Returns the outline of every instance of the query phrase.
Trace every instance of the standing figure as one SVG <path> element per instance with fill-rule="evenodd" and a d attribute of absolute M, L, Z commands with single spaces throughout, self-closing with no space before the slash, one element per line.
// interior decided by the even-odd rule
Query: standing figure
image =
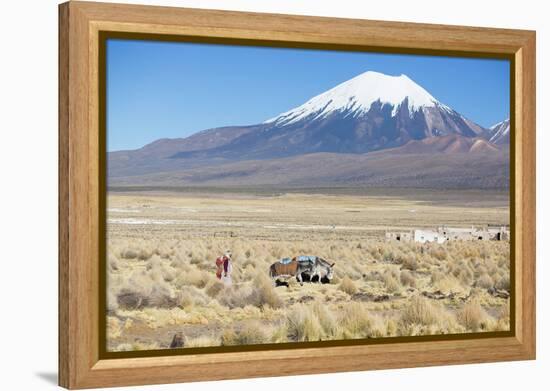
<path fill-rule="evenodd" d="M 225 256 L 221 256 L 216 259 L 216 277 L 219 279 L 221 279 L 224 271 L 224 265 L 225 259 L 224 261 Z"/>
<path fill-rule="evenodd" d="M 216 261 L 216 277 L 221 280 L 227 286 L 231 286 L 232 280 L 231 281 L 232 266 L 232 262 L 231 258 L 232 254 L 228 249 L 224 255 L 217 258 Z"/>

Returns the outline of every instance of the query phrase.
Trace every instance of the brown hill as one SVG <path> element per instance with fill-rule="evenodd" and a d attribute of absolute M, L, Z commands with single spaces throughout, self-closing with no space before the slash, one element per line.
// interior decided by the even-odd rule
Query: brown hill
<path fill-rule="evenodd" d="M 509 152 L 505 151 L 479 153 L 473 152 L 448 153 L 444 152 L 426 153 L 399 153 L 398 148 L 360 155 L 354 154 L 319 153 L 269 160 L 253 160 L 185 169 L 145 175 L 110 178 L 109 186 L 166 186 L 170 187 L 193 186 L 236 187 L 242 186 L 329 187 L 398 187 L 464 189 L 479 188 L 493 188 L 504 189 L 509 187 Z"/>
<path fill-rule="evenodd" d="M 413 140 L 401 147 L 393 149 L 394 152 L 399 153 L 415 154 L 420 153 L 460 153 L 477 152 L 481 153 L 486 152 L 498 152 L 499 148 L 482 138 L 471 138 L 465 137 L 455 134 L 444 136 L 427 138 L 420 140 Z"/>

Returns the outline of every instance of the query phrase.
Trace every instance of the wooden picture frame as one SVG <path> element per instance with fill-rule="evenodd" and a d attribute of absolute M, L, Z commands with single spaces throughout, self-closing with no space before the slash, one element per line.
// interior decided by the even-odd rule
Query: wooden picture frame
<path fill-rule="evenodd" d="M 69 389 L 303 374 L 531 359 L 535 359 L 535 32 L 531 31 L 282 15 L 97 3 L 73 1 L 59 5 L 59 384 Z M 100 122 L 105 114 L 100 101 L 99 78 L 101 54 L 99 39 L 104 31 L 115 33 L 149 34 L 159 37 L 183 37 L 192 41 L 218 41 L 259 43 L 270 46 L 309 47 L 483 57 L 498 54 L 511 59 L 514 86 L 511 109 L 512 139 L 512 181 L 513 243 L 511 247 L 513 266 L 513 329 L 507 337 L 483 338 L 400 341 L 390 343 L 301 348 L 215 353 L 125 358 L 103 358 L 100 351 L 101 301 L 106 293 L 100 290 L 100 263 L 102 247 L 100 233 L 103 203 L 100 193 L 103 186 L 101 177 L 104 161 Z M 309 365 L 300 365 L 306 359 Z"/>

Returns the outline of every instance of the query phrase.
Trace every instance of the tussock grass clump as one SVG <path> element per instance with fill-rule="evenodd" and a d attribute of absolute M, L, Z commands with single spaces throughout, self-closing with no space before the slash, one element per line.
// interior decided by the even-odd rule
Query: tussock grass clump
<path fill-rule="evenodd" d="M 427 299 L 420 296 L 414 296 L 406 307 L 403 308 L 400 321 L 405 325 L 411 325 L 415 324 L 427 326 L 434 325 L 446 318 L 442 308 L 432 303 Z"/>
<path fill-rule="evenodd" d="M 394 263 L 395 261 L 395 255 L 393 251 L 389 250 L 388 250 L 384 252 L 382 256 L 382 262 L 387 263 Z"/>
<path fill-rule="evenodd" d="M 488 331 L 506 331 L 510 330 L 510 314 L 509 299 L 497 312 L 497 317 L 496 321 L 488 323 Z"/>
<path fill-rule="evenodd" d="M 492 287 L 493 287 L 494 283 L 492 279 L 488 274 L 485 273 L 480 275 L 478 279 L 476 281 L 476 286 L 481 288 L 488 289 Z"/>
<path fill-rule="evenodd" d="M 371 314 L 362 303 L 356 302 L 351 302 L 344 307 L 340 319 L 340 325 L 343 329 L 343 338 L 362 338 L 383 336 L 385 334 L 384 327 L 379 318 Z"/>
<path fill-rule="evenodd" d="M 276 291 L 271 280 L 267 276 L 263 274 L 258 274 L 253 282 L 254 287 L 251 294 L 247 297 L 248 304 L 253 305 L 259 307 L 263 307 L 267 306 L 273 308 L 279 308 L 283 306 L 283 302 Z"/>
<path fill-rule="evenodd" d="M 273 327 L 271 333 L 271 338 L 270 338 L 272 343 L 281 343 L 288 342 L 288 328 L 286 322 L 282 322 L 277 326 Z"/>
<path fill-rule="evenodd" d="M 189 261 L 191 265 L 198 265 L 202 263 L 205 259 L 204 255 L 195 253 L 193 253 L 193 252 L 189 254 L 190 259 Z"/>
<path fill-rule="evenodd" d="M 179 305 L 181 307 L 202 306 L 206 305 L 209 301 L 209 299 L 205 293 L 201 290 L 193 286 L 187 286 L 180 289 L 178 293 Z"/>
<path fill-rule="evenodd" d="M 400 281 L 403 286 L 414 287 L 412 288 L 416 287 L 416 280 L 412 273 L 410 271 L 406 270 L 402 270 L 400 274 Z"/>
<path fill-rule="evenodd" d="M 229 288 L 225 288 L 218 293 L 218 300 L 220 304 L 228 306 L 230 308 L 243 308 L 248 305 L 260 308 L 281 308 L 284 303 L 275 289 L 271 281 L 268 277 L 261 274 L 258 274 L 250 286 L 238 286 L 234 285 Z"/>
<path fill-rule="evenodd" d="M 142 248 L 138 249 L 134 248 L 125 248 L 127 249 L 123 249 L 120 253 L 120 257 L 125 259 L 132 260 L 132 259 L 145 260 L 149 259 L 153 254 L 152 250 Z"/>
<path fill-rule="evenodd" d="M 206 294 L 212 298 L 213 298 L 217 297 L 220 292 L 222 292 L 225 287 L 223 283 L 216 279 L 212 279 L 208 284 L 205 289 Z"/>
<path fill-rule="evenodd" d="M 324 333 L 321 323 L 316 315 L 308 305 L 298 304 L 287 314 L 287 326 L 289 338 L 294 341 L 298 341 L 302 342 L 307 341 L 318 341 L 322 339 Z"/>
<path fill-rule="evenodd" d="M 120 257 L 124 259 L 133 259 L 138 258 L 138 251 L 134 249 L 128 248 L 129 249 L 125 249 L 120 252 Z"/>
<path fill-rule="evenodd" d="M 328 337 L 333 337 L 339 334 L 339 329 L 338 324 L 336 318 L 332 312 L 325 305 L 320 302 L 316 301 L 311 307 L 312 311 L 318 319 L 323 331 L 323 338 Z"/>
<path fill-rule="evenodd" d="M 430 277 L 430 284 L 433 285 L 444 278 L 445 278 L 445 274 L 440 270 L 433 270 Z"/>
<path fill-rule="evenodd" d="M 368 248 L 368 253 L 377 261 L 383 260 L 382 259 L 383 255 L 383 251 L 381 247 L 377 246 L 370 245 Z"/>
<path fill-rule="evenodd" d="M 208 273 L 195 269 L 190 269 L 192 270 L 181 272 L 175 281 L 175 284 L 178 288 L 186 286 L 194 286 L 198 288 L 204 288 L 209 281 L 211 277 Z"/>
<path fill-rule="evenodd" d="M 187 336 L 184 340 L 184 347 L 192 348 L 195 347 L 201 347 L 218 346 L 220 345 L 220 341 L 219 339 L 212 336 L 198 336 L 200 337 L 191 338 L 187 338 Z"/>
<path fill-rule="evenodd" d="M 151 273 L 159 275 L 164 281 L 168 282 L 172 282 L 175 278 L 177 274 L 177 270 L 167 262 L 165 260 L 161 259 L 159 255 L 153 255 L 148 261 L 145 269 Z"/>
<path fill-rule="evenodd" d="M 155 285 L 153 285 L 149 295 L 147 298 L 147 306 L 161 308 L 171 308 L 177 305 L 178 300 L 178 296 L 172 286 L 168 284 L 157 281 Z"/>
<path fill-rule="evenodd" d="M 159 274 L 150 273 L 144 272 L 134 272 L 129 279 L 122 284 L 116 294 L 118 306 L 127 309 L 137 309 L 145 307 L 154 307 L 167 308 L 176 306 L 178 301 L 176 293 L 172 286 L 163 279 Z"/>
<path fill-rule="evenodd" d="M 432 285 L 434 289 L 446 294 L 463 292 L 465 290 L 460 280 L 459 280 L 451 274 L 445 274 L 437 272 L 432 275 Z"/>
<path fill-rule="evenodd" d="M 333 339 L 340 334 L 340 331 L 337 320 L 333 313 L 321 302 L 315 302 L 310 305 L 301 304 L 295 305 L 287 315 L 286 320 L 286 324 L 280 328 L 279 333 L 286 332 L 290 340 L 295 341 L 317 341 L 327 339 Z"/>
<path fill-rule="evenodd" d="M 364 279 L 367 281 L 383 281 L 383 278 L 380 272 L 376 271 L 374 271 L 365 274 Z"/>
<path fill-rule="evenodd" d="M 458 322 L 468 329 L 474 332 L 486 329 L 488 321 L 488 315 L 477 300 L 473 300 L 465 304 L 457 313 L 457 318 Z"/>
<path fill-rule="evenodd" d="M 471 276 L 472 272 L 472 271 L 469 264 L 463 259 L 460 260 L 452 262 L 449 263 L 449 267 L 451 272 L 454 277 L 459 278 L 461 274 L 466 272 L 470 274 Z"/>
<path fill-rule="evenodd" d="M 223 289 L 218 295 L 217 299 L 219 303 L 223 306 L 227 306 L 231 309 L 238 308 L 243 308 L 249 304 L 249 298 L 252 293 L 251 287 L 241 286 L 234 286 L 236 285 Z"/>
<path fill-rule="evenodd" d="M 220 337 L 220 345 L 223 346 L 228 346 L 237 345 L 237 334 L 233 328 L 224 330 Z"/>
<path fill-rule="evenodd" d="M 495 285 L 496 288 L 505 290 L 510 291 L 510 279 L 509 274 L 506 274 L 499 278 Z"/>
<path fill-rule="evenodd" d="M 410 254 L 410 255 L 404 258 L 402 263 L 402 267 L 405 269 L 413 271 L 417 270 L 419 264 L 417 258 L 415 254 Z"/>
<path fill-rule="evenodd" d="M 221 336 L 221 345 L 225 346 L 238 345 L 247 345 L 267 343 L 271 341 L 271 337 L 258 322 L 250 322 L 237 329 L 230 329 L 223 332 Z"/>
<path fill-rule="evenodd" d="M 434 291 L 439 291 L 445 294 L 464 292 L 465 288 L 460 280 L 453 275 L 453 273 L 445 272 L 442 269 L 432 272 L 430 284 Z"/>
<path fill-rule="evenodd" d="M 358 289 L 352 279 L 350 279 L 347 275 L 342 278 L 342 279 L 339 286 L 339 289 L 344 292 L 350 295 L 352 295 L 358 292 Z"/>
<path fill-rule="evenodd" d="M 446 260 L 448 256 L 448 254 L 447 250 L 444 245 L 432 245 L 429 249 L 428 253 L 434 258 L 435 258 L 440 261 Z"/>
<path fill-rule="evenodd" d="M 383 281 L 387 291 L 390 293 L 400 293 L 402 290 L 402 286 L 398 278 L 397 279 L 397 274 L 395 270 L 393 269 L 391 270 L 387 270 L 383 275 Z"/>
<path fill-rule="evenodd" d="M 398 326 L 397 322 L 393 319 L 388 319 L 385 321 L 386 335 L 387 336 L 394 336 L 398 335 Z"/>
<path fill-rule="evenodd" d="M 459 273 L 457 277 L 461 283 L 465 286 L 471 286 L 473 281 L 473 273 L 468 269 L 462 269 Z"/>

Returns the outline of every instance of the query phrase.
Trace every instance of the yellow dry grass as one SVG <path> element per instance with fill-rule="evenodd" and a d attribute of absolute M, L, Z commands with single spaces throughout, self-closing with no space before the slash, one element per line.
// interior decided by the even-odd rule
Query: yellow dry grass
<path fill-rule="evenodd" d="M 175 332 L 183 332 L 185 347 L 270 343 L 508 330 L 509 326 L 509 301 L 491 294 L 494 290 L 509 291 L 509 242 L 448 242 L 442 245 L 392 242 L 383 241 L 384 230 L 438 225 L 507 224 L 508 213 L 504 203 L 465 199 L 466 207 L 435 201 L 413 201 L 403 198 L 373 197 L 354 195 L 284 194 L 280 195 L 158 194 L 110 195 L 108 201 L 108 311 L 107 326 L 108 348 L 112 351 L 168 348 Z M 275 287 L 268 277 L 268 267 L 279 258 L 302 254 L 317 255 L 335 263 L 335 276 L 331 284 L 306 283 L 302 286 L 292 279 L 287 287 Z M 233 253 L 233 286 L 225 287 L 215 276 L 215 258 L 228 249 Z"/>

